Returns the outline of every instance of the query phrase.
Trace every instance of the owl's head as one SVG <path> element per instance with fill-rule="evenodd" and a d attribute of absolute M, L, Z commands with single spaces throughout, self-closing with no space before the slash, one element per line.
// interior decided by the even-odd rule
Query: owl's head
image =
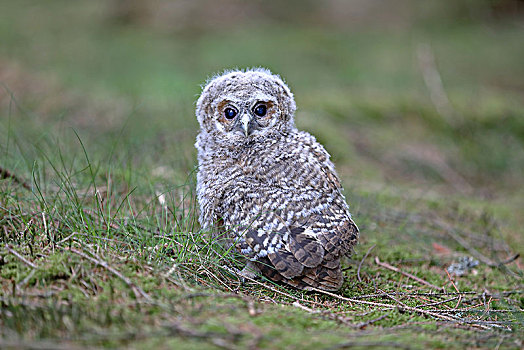
<path fill-rule="evenodd" d="M 225 141 L 231 144 L 237 143 L 242 144 L 247 140 L 281 133 L 294 128 L 294 116 L 296 105 L 292 93 L 280 77 L 265 69 L 252 69 L 244 71 L 228 71 L 211 79 L 205 86 L 197 102 L 196 115 L 202 131 L 210 135 L 216 142 Z"/>

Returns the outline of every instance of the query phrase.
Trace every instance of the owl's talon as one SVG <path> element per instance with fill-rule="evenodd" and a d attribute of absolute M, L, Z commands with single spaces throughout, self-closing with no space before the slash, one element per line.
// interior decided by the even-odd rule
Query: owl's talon
<path fill-rule="evenodd" d="M 259 272 L 258 268 L 251 262 L 248 262 L 245 267 L 241 270 L 238 269 L 234 267 L 230 267 L 226 265 L 222 265 L 222 269 L 223 268 L 229 272 L 239 277 L 241 284 L 244 285 L 253 280 L 258 278 L 257 272 Z"/>
<path fill-rule="evenodd" d="M 253 262 L 249 261 L 248 262 L 244 268 L 240 271 L 240 275 L 244 281 L 243 281 L 244 283 L 246 279 L 249 280 L 253 280 L 259 278 L 258 273 L 260 273 L 260 271 L 256 265 Z"/>

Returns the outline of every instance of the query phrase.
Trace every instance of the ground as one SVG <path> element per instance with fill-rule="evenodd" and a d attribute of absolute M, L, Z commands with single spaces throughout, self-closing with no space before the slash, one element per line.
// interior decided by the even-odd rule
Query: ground
<path fill-rule="evenodd" d="M 508 15 L 504 6 L 473 6 L 465 0 L 454 6 L 433 4 L 431 16 L 410 1 L 406 11 L 394 9 L 395 20 L 367 13 L 350 25 L 333 14 L 313 18 L 305 11 L 282 19 L 269 4 L 259 21 L 250 22 L 257 6 L 215 17 L 201 9 L 172 8 L 157 0 L 158 10 L 141 11 L 138 17 L 119 2 L 2 2 L 0 21 L 0 348 L 68 348 L 115 347 L 148 348 L 347 348 L 351 347 L 446 348 L 522 348 L 524 337 L 524 307 L 522 257 L 524 242 L 524 64 L 524 29 L 521 18 Z M 244 281 L 235 274 L 242 261 L 198 227 L 195 194 L 196 152 L 193 145 L 198 128 L 193 107 L 202 81 L 219 70 L 232 67 L 265 66 L 282 75 L 296 94 L 298 127 L 313 133 L 332 155 L 362 237 L 353 255 L 344 262 L 346 281 L 339 293 L 302 292 L 261 279 Z M 459 275 L 453 272 L 464 257 L 478 263 Z M 190 11 L 173 23 L 173 12 Z"/>

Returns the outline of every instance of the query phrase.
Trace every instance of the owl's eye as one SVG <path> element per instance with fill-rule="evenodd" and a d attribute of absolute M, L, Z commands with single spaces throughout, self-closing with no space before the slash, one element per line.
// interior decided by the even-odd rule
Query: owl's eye
<path fill-rule="evenodd" d="M 253 111 L 256 115 L 261 117 L 266 115 L 267 111 L 267 109 L 266 105 L 262 104 L 256 106 Z"/>
<path fill-rule="evenodd" d="M 237 115 L 237 111 L 235 109 L 231 108 L 226 108 L 224 111 L 224 116 L 228 119 L 232 119 Z"/>

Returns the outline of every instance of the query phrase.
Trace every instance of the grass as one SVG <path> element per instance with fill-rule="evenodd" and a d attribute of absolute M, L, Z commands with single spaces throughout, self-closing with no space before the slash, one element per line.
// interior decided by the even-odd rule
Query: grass
<path fill-rule="evenodd" d="M 135 348 L 333 348 L 364 347 L 435 348 L 521 348 L 524 335 L 521 257 L 523 245 L 524 104 L 522 98 L 522 28 L 511 21 L 449 21 L 445 29 L 430 21 L 413 21 L 411 30 L 384 28 L 384 24 L 347 29 L 334 26 L 287 24 L 263 19 L 250 26 L 167 28 L 149 23 L 125 25 L 112 19 L 108 3 L 95 1 L 72 5 L 65 2 L 29 2 L 4 3 L 0 17 L 0 168 L 4 170 L 0 184 L 0 348 L 36 348 L 130 347 Z M 195 196 L 195 152 L 193 145 L 197 127 L 193 109 L 199 84 L 210 74 L 227 67 L 266 65 L 284 76 L 297 96 L 299 128 L 313 132 L 332 154 L 363 236 L 353 256 L 345 262 L 346 282 L 338 295 L 301 292 L 260 280 L 242 283 L 231 268 L 242 267 L 236 253 L 227 251 L 198 226 Z M 421 44 L 429 44 L 450 105 L 452 118 L 437 111 L 416 52 Z M 465 276 L 449 276 L 445 269 L 465 255 L 481 262 Z"/>

